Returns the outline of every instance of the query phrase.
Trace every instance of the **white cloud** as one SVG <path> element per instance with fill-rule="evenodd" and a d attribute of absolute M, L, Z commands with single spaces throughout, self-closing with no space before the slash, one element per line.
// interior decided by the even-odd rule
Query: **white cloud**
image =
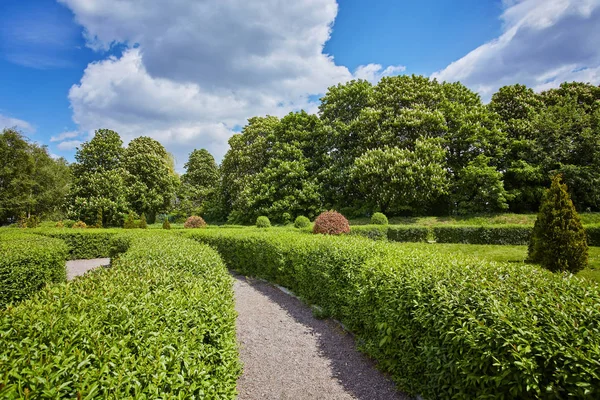
<path fill-rule="evenodd" d="M 0 114 L 0 129 L 7 128 L 13 128 L 15 127 L 20 130 L 26 132 L 31 133 L 35 132 L 35 128 L 28 122 L 20 119 L 10 117 Z"/>
<path fill-rule="evenodd" d="M 65 131 L 67 132 L 63 132 L 56 136 L 52 136 L 50 140 L 50 142 L 59 142 L 68 139 L 72 139 L 79 136 L 81 134 L 77 131 Z"/>
<path fill-rule="evenodd" d="M 81 141 L 77 140 L 68 140 L 60 143 L 56 146 L 59 150 L 68 151 L 73 150 L 82 143 Z"/>
<path fill-rule="evenodd" d="M 600 66 L 600 49 L 597 45 L 600 41 L 600 0 L 503 0 L 505 9 L 501 17 L 503 24 L 503 35 L 477 48 L 431 76 L 440 80 L 453 81 L 460 81 L 481 93 L 484 99 L 488 99 L 499 87 L 516 83 L 525 84 L 539 90 L 558 86 L 561 82 L 586 79 L 595 84 L 600 82 L 597 70 Z"/>
<path fill-rule="evenodd" d="M 355 70 L 354 75 L 357 79 L 364 79 L 372 83 L 377 83 L 382 77 L 387 76 L 391 76 L 400 74 L 406 70 L 406 66 L 389 66 L 385 69 L 379 64 L 367 64 L 369 65 L 360 66 Z"/>
<path fill-rule="evenodd" d="M 84 132 L 104 127 L 118 131 L 126 141 L 143 134 L 161 141 L 175 156 L 180 168 L 193 148 L 206 147 L 219 160 L 228 148 L 227 141 L 236 126 L 244 125 L 248 117 L 267 114 L 280 116 L 301 108 L 311 111 L 316 110 L 316 103 L 310 101 L 311 96 L 324 93 L 329 86 L 352 79 L 356 74 L 374 81 L 380 76 L 399 73 L 404 67 L 360 66 L 354 75 L 345 67 L 336 65 L 333 58 L 322 52 L 337 12 L 336 0 L 300 0 L 293 2 L 266 0 L 258 2 L 243 0 L 182 0 L 166 3 L 161 0 L 99 0 L 92 2 L 85 0 L 59 0 L 74 11 L 76 21 L 84 27 L 89 47 L 106 50 L 116 43 L 124 43 L 128 45 L 122 55 L 88 65 L 79 84 L 72 87 L 69 96 L 73 110 L 73 119 Z"/>

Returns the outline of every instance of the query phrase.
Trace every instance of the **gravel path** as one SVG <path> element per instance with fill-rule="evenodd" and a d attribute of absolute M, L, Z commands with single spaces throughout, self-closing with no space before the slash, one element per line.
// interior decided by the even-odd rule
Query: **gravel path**
<path fill-rule="evenodd" d="M 78 276 L 85 274 L 88 271 L 97 267 L 102 266 L 106 266 L 110 264 L 110 258 L 97 258 L 99 259 L 81 260 L 75 260 L 67 261 L 66 265 L 67 271 L 67 279 L 71 280 Z"/>
<path fill-rule="evenodd" d="M 244 371 L 238 382 L 239 399 L 370 399 L 409 399 L 404 395 L 397 392 L 393 383 L 374 367 L 374 363 L 356 350 L 353 338 L 332 321 L 315 319 L 310 309 L 299 300 L 262 281 L 234 275 L 235 280 L 236 308 L 238 313 L 237 334 Z"/>

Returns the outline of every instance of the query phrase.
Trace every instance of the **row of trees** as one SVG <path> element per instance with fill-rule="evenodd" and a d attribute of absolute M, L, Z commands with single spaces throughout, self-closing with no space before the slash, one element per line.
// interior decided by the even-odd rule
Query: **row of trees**
<path fill-rule="evenodd" d="M 478 95 L 459 83 L 441 83 L 422 76 L 385 77 L 376 85 L 357 80 L 331 87 L 321 101 L 318 115 L 295 111 L 281 118 L 271 116 L 251 118 L 241 132 L 228 140 L 230 147 L 219 167 L 208 150 L 194 150 L 185 165 L 186 173 L 180 177 L 175 173 L 172 158 L 160 143 L 147 137 L 134 138 L 125 149 L 118 133 L 107 130 L 97 130 L 95 137 L 78 149 L 75 162 L 69 168 L 64 160 L 53 160 L 44 148 L 27 142 L 17 131 L 5 129 L 0 145 L 4 164 L 0 181 L 2 192 L 0 208 L 4 221 L 22 212 L 51 213 L 63 206 L 71 217 L 94 223 L 101 212 L 103 225 L 119 225 L 129 212 L 144 213 L 152 223 L 157 214 L 168 212 L 183 219 L 192 214 L 204 216 L 208 219 L 250 224 L 261 214 L 277 222 L 288 222 L 300 214 L 314 217 L 323 210 L 335 208 L 350 217 L 368 215 L 378 210 L 390 215 L 483 213 L 504 211 L 535 212 L 552 175 L 562 174 L 578 211 L 600 211 L 600 87 L 582 83 L 565 83 L 558 88 L 539 93 L 521 85 L 502 87 L 485 106 Z"/>

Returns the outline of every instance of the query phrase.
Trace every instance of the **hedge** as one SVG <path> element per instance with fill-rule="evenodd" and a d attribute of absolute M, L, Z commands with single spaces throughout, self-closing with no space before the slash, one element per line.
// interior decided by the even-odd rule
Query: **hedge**
<path fill-rule="evenodd" d="M 361 236 L 366 237 L 370 239 L 377 240 L 384 240 L 388 238 L 388 226 L 382 225 L 360 225 L 356 226 L 351 226 L 350 236 Z"/>
<path fill-rule="evenodd" d="M 112 237 L 116 234 L 122 232 L 121 230 L 111 229 L 91 229 L 89 230 L 53 229 L 51 230 L 42 230 L 34 232 L 42 235 L 60 239 L 66 243 L 69 249 L 69 254 L 68 259 L 74 260 L 77 259 L 89 259 L 109 257 L 110 242 Z"/>
<path fill-rule="evenodd" d="M 443 226 L 433 227 L 433 232 L 436 242 L 441 243 L 487 244 L 502 245 L 527 245 L 533 228 L 529 226 L 509 225 L 503 226 Z"/>
<path fill-rule="evenodd" d="M 591 246 L 600 246 L 600 225 L 587 225 L 589 226 L 584 226 L 585 229 L 587 234 L 588 240 L 588 245 Z"/>
<path fill-rule="evenodd" d="M 259 276 L 284 285 L 308 302 L 321 306 L 326 314 L 338 319 L 356 335 L 361 348 L 377 360 L 380 367 L 389 373 L 401 389 L 412 395 L 422 395 L 426 398 L 555 398 L 578 397 L 599 398 L 600 391 L 600 289 L 573 277 L 556 275 L 533 266 L 521 264 L 499 264 L 443 255 L 425 249 L 408 249 L 390 244 L 351 237 L 322 237 L 279 232 L 275 234 L 223 231 L 195 233 L 189 236 L 218 249 L 228 266 L 245 274 Z"/>
<path fill-rule="evenodd" d="M 389 226 L 387 233 L 389 241 L 404 242 L 426 242 L 430 234 L 429 228 L 423 227 L 397 226 Z"/>
<path fill-rule="evenodd" d="M 65 261 L 68 251 L 67 246 L 60 240 L 22 233 L 8 234 L 4 233 L 0 238 L 0 308 L 4 308 L 7 304 L 26 299 L 49 283 L 62 282 L 66 281 L 66 268 Z"/>
<path fill-rule="evenodd" d="M 128 250 L 121 255 L 111 269 L 100 269 L 68 283 L 48 286 L 28 300 L 0 314 L 0 398 L 188 398 L 231 399 L 236 397 L 236 381 L 240 373 L 235 334 L 235 317 L 232 280 L 218 254 L 207 246 L 177 237 L 162 235 L 135 235 Z"/>

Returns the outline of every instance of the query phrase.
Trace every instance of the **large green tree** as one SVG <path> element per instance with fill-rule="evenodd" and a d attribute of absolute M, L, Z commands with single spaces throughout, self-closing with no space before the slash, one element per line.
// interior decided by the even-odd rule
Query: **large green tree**
<path fill-rule="evenodd" d="M 157 213 L 168 211 L 175 196 L 175 191 L 178 184 L 178 179 L 173 168 L 171 156 L 159 142 L 151 138 L 142 136 L 132 140 L 124 151 L 122 165 L 127 172 L 126 179 L 129 195 L 128 199 L 132 209 L 140 216 L 143 212 L 150 223 L 154 223 Z"/>
<path fill-rule="evenodd" d="M 72 165 L 73 181 L 70 194 L 71 200 L 70 214 L 72 218 L 79 219 L 91 225 L 96 222 L 98 214 L 102 215 L 103 226 L 121 226 L 125 215 L 131 210 L 128 200 L 129 192 L 125 183 L 128 178 L 128 172 L 123 168 L 122 161 L 124 150 L 122 146 L 122 141 L 118 133 L 105 129 L 96 130 L 94 137 L 89 142 L 85 142 L 78 148 L 75 156 L 76 162 Z"/>
<path fill-rule="evenodd" d="M 192 151 L 185 165 L 186 172 L 181 176 L 181 184 L 178 193 L 178 200 L 177 209 L 186 216 L 197 215 L 201 215 L 210 220 L 222 219 L 227 216 L 222 213 L 220 201 L 220 192 L 221 186 L 219 169 L 212 154 L 205 149 L 201 149 Z"/>
<path fill-rule="evenodd" d="M 358 187 L 373 210 L 378 210 L 385 213 L 391 212 L 395 213 L 404 211 L 421 212 L 425 210 L 428 204 L 434 201 L 441 196 L 447 194 L 449 183 L 447 170 L 444 164 L 446 152 L 440 145 L 440 140 L 432 139 L 417 139 L 413 150 L 388 147 L 366 151 L 361 157 L 356 159 L 352 173 L 358 183 Z"/>

